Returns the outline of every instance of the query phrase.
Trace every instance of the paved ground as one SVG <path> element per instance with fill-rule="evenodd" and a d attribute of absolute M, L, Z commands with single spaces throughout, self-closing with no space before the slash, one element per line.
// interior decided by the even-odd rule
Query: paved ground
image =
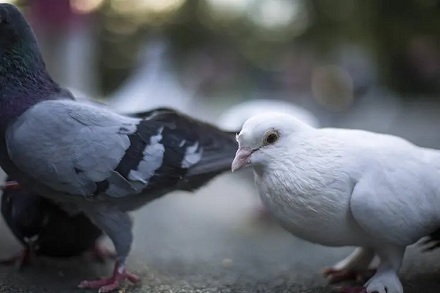
<path fill-rule="evenodd" d="M 129 263 L 130 267 L 143 277 L 142 285 L 137 287 L 125 287 L 126 292 L 307 292 L 331 292 L 331 287 L 327 287 L 319 272 L 322 267 L 332 264 L 350 252 L 352 248 L 327 248 L 302 241 L 285 232 L 276 225 L 255 219 L 253 212 L 258 203 L 252 185 L 246 184 L 244 178 L 227 175 L 217 179 L 194 195 L 183 193 L 175 193 L 153 203 L 135 214 L 136 221 L 135 232 L 136 241 Z M 20 272 L 10 267 L 0 267 L 0 292 L 33 292 L 38 293 L 85 292 L 74 287 L 83 278 L 93 278 L 110 273 L 111 265 L 89 264 L 83 259 L 56 261 L 41 258 L 33 267 Z M 409 250 L 402 273 L 406 293 L 433 292 L 440 292 L 440 252 L 420 255 L 415 247 Z M 7 256 L 19 248 L 2 224 L 2 234 L 5 238 L 1 245 L 1 256 Z"/>

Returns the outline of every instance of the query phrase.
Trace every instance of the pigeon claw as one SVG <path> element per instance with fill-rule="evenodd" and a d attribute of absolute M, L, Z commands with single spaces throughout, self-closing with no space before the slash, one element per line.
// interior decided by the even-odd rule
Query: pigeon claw
<path fill-rule="evenodd" d="M 105 293 L 110 292 L 119 288 L 121 282 L 127 280 L 133 283 L 136 283 L 140 281 L 139 277 L 125 270 L 122 273 L 115 269 L 113 276 L 109 278 L 103 278 L 99 280 L 87 281 L 82 281 L 78 286 L 79 288 L 84 289 L 95 289 L 99 288 L 98 293 Z"/>
<path fill-rule="evenodd" d="M 344 281 L 351 281 L 364 282 L 371 278 L 376 272 L 376 270 L 374 269 L 365 270 L 343 269 L 342 270 L 331 268 L 327 268 L 323 270 L 323 275 L 326 277 L 330 284 L 333 284 L 338 283 Z"/>

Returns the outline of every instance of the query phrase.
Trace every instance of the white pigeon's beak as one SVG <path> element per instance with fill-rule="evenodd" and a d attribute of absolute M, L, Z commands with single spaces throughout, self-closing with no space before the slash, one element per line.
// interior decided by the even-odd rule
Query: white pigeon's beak
<path fill-rule="evenodd" d="M 249 148 L 239 148 L 237 151 L 234 159 L 231 166 L 231 171 L 233 172 L 240 169 L 246 165 L 248 165 L 250 162 L 249 158 L 250 156 L 253 152 L 253 150 Z"/>

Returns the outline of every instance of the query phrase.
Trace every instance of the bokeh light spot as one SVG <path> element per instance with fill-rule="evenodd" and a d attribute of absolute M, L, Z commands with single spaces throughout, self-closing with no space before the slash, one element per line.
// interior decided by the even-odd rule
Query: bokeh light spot
<path fill-rule="evenodd" d="M 84 14 L 90 13 L 98 9 L 104 2 L 104 0 L 70 0 L 70 4 L 73 11 L 77 13 Z"/>

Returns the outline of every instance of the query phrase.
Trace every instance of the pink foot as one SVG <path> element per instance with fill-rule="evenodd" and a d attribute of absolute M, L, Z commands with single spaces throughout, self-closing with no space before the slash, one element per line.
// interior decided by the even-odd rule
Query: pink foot
<path fill-rule="evenodd" d="M 34 258 L 34 254 L 30 249 L 26 248 L 27 249 L 24 249 L 20 252 L 18 254 L 6 259 L 2 260 L 0 260 L 0 264 L 5 265 L 12 265 L 17 264 L 20 269 L 31 264 Z"/>
<path fill-rule="evenodd" d="M 16 181 L 6 181 L 2 186 L 1 184 L 0 189 L 4 191 L 17 189 L 21 188 L 18 182 Z"/>
<path fill-rule="evenodd" d="M 109 259 L 115 259 L 116 257 L 116 253 L 108 248 L 102 244 L 98 244 L 98 242 L 90 251 L 91 255 L 91 259 L 92 257 L 93 259 L 103 263 L 104 262 Z"/>
<path fill-rule="evenodd" d="M 121 272 L 117 263 L 116 263 L 114 272 L 112 277 L 108 278 L 103 278 L 99 280 L 87 281 L 82 281 L 78 286 L 79 288 L 86 289 L 95 289 L 99 288 L 98 293 L 105 293 L 110 292 L 119 288 L 121 281 L 127 280 L 133 283 L 136 283 L 140 281 L 139 277 L 129 272 L 124 269 Z"/>
<path fill-rule="evenodd" d="M 367 293 L 366 289 L 363 287 L 339 287 L 341 288 L 337 288 L 335 291 L 339 293 Z"/>
<path fill-rule="evenodd" d="M 338 283 L 344 281 L 353 281 L 364 282 L 371 278 L 376 272 L 376 270 L 374 269 L 362 270 L 340 270 L 331 268 L 328 268 L 324 269 L 323 274 L 328 280 L 330 284 Z"/>

